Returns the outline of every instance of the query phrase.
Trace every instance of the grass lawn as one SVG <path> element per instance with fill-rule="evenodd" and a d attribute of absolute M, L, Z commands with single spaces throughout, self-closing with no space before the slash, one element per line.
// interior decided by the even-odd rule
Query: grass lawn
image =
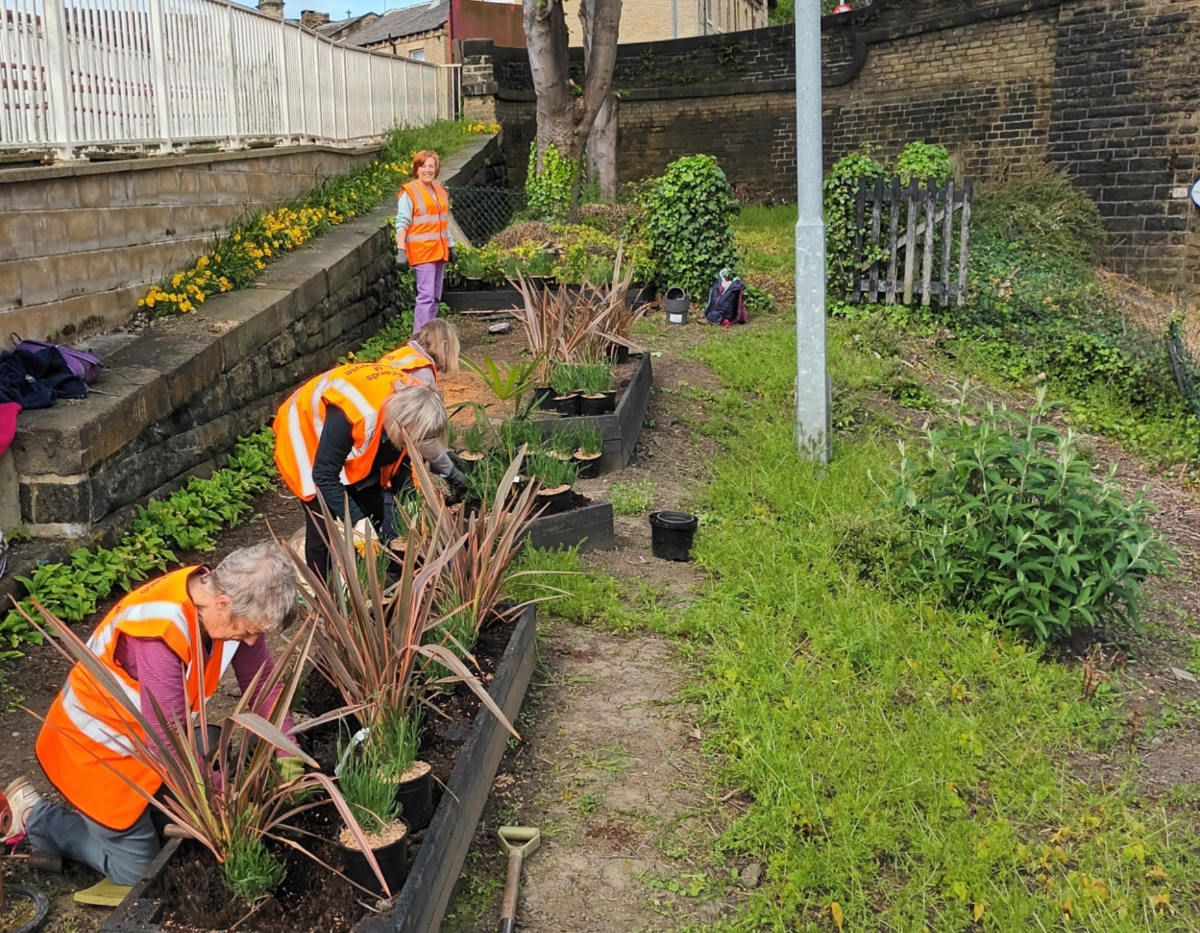
<path fill-rule="evenodd" d="M 647 627 L 670 634 L 696 667 L 694 682 L 683 699 L 700 704 L 705 747 L 718 786 L 739 789 L 753 802 L 715 843 L 708 877 L 715 896 L 727 884 L 730 864 L 762 863 L 765 876 L 722 929 L 891 931 L 1196 930 L 1200 849 L 1192 788 L 1160 800 L 1143 797 L 1135 781 L 1138 758 L 1123 753 L 1130 736 L 1117 685 L 1106 684 L 1090 702 L 1081 698 L 1081 674 L 986 619 L 945 609 L 932 594 L 906 590 L 890 563 L 901 520 L 888 508 L 899 434 L 911 433 L 886 412 L 861 413 L 866 397 L 891 394 L 907 377 L 895 357 L 902 334 L 882 319 L 830 319 L 828 344 L 837 431 L 832 465 L 820 468 L 798 462 L 793 441 L 795 344 L 792 316 L 787 310 L 736 332 L 715 334 L 693 352 L 717 374 L 724 390 L 703 395 L 708 418 L 694 427 L 723 446 L 692 506 L 703 517 L 695 554 L 709 581 L 690 607 L 671 613 L 646 604 L 632 608 L 611 578 L 558 578 L 574 595 L 552 612 L 623 628 Z M 745 209 L 737 223 L 748 275 L 790 271 L 794 209 Z M 1126 775 L 1101 789 L 1072 771 L 1074 757 L 1089 751 L 1116 752 Z M 570 568 L 572 556 L 539 555 L 534 562 Z M 955 359 L 942 356 L 936 364 L 953 370 Z"/>

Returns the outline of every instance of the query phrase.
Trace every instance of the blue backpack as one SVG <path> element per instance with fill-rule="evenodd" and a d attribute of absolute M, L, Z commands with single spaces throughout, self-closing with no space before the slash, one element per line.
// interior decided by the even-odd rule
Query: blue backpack
<path fill-rule="evenodd" d="M 720 277 L 711 289 L 705 312 L 705 317 L 708 323 L 727 327 L 736 324 L 745 324 L 747 320 L 745 305 L 745 285 L 739 278 L 727 279 Z"/>

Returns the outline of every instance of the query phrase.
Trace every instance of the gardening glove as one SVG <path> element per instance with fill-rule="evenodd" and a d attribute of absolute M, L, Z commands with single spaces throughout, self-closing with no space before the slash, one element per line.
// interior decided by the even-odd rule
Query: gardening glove
<path fill-rule="evenodd" d="M 467 479 L 464 473 L 456 466 L 444 477 L 449 486 L 452 494 L 455 501 L 460 501 L 467 491 L 468 485 Z"/>
<path fill-rule="evenodd" d="M 447 451 L 448 456 L 453 465 L 457 470 L 464 471 L 465 469 L 464 462 L 456 452 L 452 451 Z"/>
<path fill-rule="evenodd" d="M 276 768 L 282 782 L 286 784 L 299 779 L 304 773 L 304 763 L 300 758 L 288 756 L 289 757 L 276 757 L 275 762 Z"/>
<path fill-rule="evenodd" d="M 396 267 L 398 271 L 403 272 L 409 270 L 409 262 L 406 251 L 403 247 L 398 247 L 396 255 Z"/>
<path fill-rule="evenodd" d="M 449 248 L 449 260 L 451 264 L 457 263 L 458 259 L 458 254 L 457 249 L 454 245 Z"/>

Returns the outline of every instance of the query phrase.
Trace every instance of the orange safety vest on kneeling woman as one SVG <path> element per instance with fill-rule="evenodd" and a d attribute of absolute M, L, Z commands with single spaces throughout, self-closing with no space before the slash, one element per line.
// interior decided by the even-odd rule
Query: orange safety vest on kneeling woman
<path fill-rule="evenodd" d="M 379 364 L 388 366 L 408 376 L 418 370 L 428 368 L 433 372 L 435 386 L 437 382 L 437 373 L 435 364 L 430 358 L 418 352 L 409 344 L 405 344 L 378 359 Z"/>
<path fill-rule="evenodd" d="M 338 367 L 312 379 L 294 392 L 280 407 L 273 423 L 276 438 L 275 463 L 288 488 L 303 501 L 313 501 L 317 492 L 312 471 L 328 405 L 336 405 L 351 423 L 354 445 L 346 460 L 341 479 L 344 485 L 352 485 L 366 479 L 375 460 L 383 432 L 381 410 L 397 381 L 410 382 L 409 377 L 389 366 L 372 363 L 355 363 Z M 397 465 L 393 464 L 381 475 L 381 483 L 386 486 Z"/>
<path fill-rule="evenodd" d="M 413 214 L 412 221 L 406 231 L 404 244 L 409 264 L 414 266 L 419 264 L 449 260 L 449 232 L 450 210 L 446 189 L 435 183 L 432 195 L 421 183 L 414 181 L 405 184 L 402 188 L 402 193 L 407 193 L 413 204 Z"/>
<path fill-rule="evenodd" d="M 151 795 L 158 791 L 162 781 L 152 769 L 131 757 L 134 747 L 131 735 L 147 740 L 144 731 L 81 663 L 76 663 L 47 715 L 36 744 L 36 755 L 49 780 L 75 808 L 96 822 L 117 832 L 131 828 L 148 804 L 134 786 Z M 198 712 L 201 690 L 205 698 L 211 698 L 240 643 L 232 641 L 213 640 L 211 655 L 205 661 L 197 610 L 186 589 L 189 578 L 201 568 L 194 566 L 173 571 L 131 592 L 110 611 L 87 642 L 88 647 L 121 684 L 134 706 L 140 706 L 139 685 L 115 660 L 119 636 L 161 639 L 181 660 L 186 672 L 188 705 L 192 712 Z"/>

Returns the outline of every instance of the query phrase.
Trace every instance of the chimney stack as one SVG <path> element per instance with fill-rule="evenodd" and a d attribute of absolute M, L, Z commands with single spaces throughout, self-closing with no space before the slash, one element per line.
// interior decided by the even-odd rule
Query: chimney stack
<path fill-rule="evenodd" d="M 329 14 L 310 10 L 305 10 L 301 12 L 301 23 L 304 27 L 315 30 L 319 26 L 327 24 L 331 21 Z"/>
<path fill-rule="evenodd" d="M 283 0 L 258 0 L 257 9 L 265 14 L 282 20 L 284 16 L 284 4 Z"/>

